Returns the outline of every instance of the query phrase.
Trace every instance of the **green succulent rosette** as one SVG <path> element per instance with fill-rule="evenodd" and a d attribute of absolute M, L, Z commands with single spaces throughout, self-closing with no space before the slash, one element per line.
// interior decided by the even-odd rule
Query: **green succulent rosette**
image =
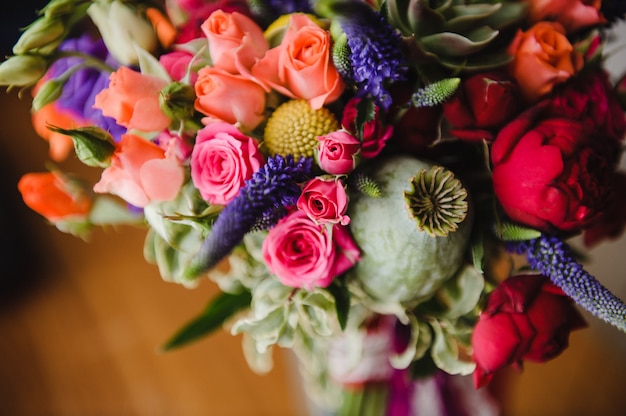
<path fill-rule="evenodd" d="M 502 66 L 509 62 L 511 58 L 506 52 L 507 40 L 514 31 L 526 19 L 527 7 L 525 2 L 511 1 L 468 0 L 389 0 L 386 4 L 386 10 L 390 23 L 397 28 L 410 46 L 415 64 L 426 68 L 430 62 L 436 66 L 436 73 L 440 74 L 441 67 L 453 72 L 466 71 L 482 71 Z"/>

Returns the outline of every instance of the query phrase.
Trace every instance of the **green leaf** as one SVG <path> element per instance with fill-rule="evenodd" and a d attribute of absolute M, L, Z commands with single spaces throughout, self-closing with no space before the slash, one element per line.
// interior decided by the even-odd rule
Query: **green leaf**
<path fill-rule="evenodd" d="M 251 294 L 245 291 L 238 294 L 222 293 L 215 297 L 201 314 L 182 328 L 172 337 L 168 340 L 162 348 L 163 351 L 168 351 L 180 347 L 196 340 L 209 334 L 220 327 L 226 320 L 245 307 L 249 306 L 251 299 Z"/>
<path fill-rule="evenodd" d="M 541 232 L 535 229 L 530 228 L 526 227 L 516 224 L 505 222 L 501 224 L 500 233 L 500 238 L 506 241 L 523 241 L 538 238 L 541 236 Z"/>
<path fill-rule="evenodd" d="M 361 99 L 358 103 L 356 107 L 357 111 L 357 115 L 355 120 L 355 124 L 359 141 L 363 142 L 364 127 L 366 123 L 375 119 L 376 115 L 376 108 L 373 99 Z"/>
<path fill-rule="evenodd" d="M 335 306 L 338 320 L 341 330 L 345 330 L 348 321 L 350 306 L 350 294 L 343 282 L 339 282 L 339 279 L 335 279 L 335 280 L 330 286 L 326 287 L 333 297 L 335 301 Z"/>
<path fill-rule="evenodd" d="M 476 53 L 482 50 L 494 40 L 497 36 L 499 32 L 485 26 L 477 28 L 466 34 L 462 35 L 457 33 L 447 32 L 440 33 L 424 37 L 420 39 L 421 44 L 428 50 L 440 56 L 454 56 L 461 57 Z"/>
<path fill-rule="evenodd" d="M 437 321 L 432 321 L 431 324 L 435 335 L 435 339 L 431 351 L 432 358 L 437 367 L 452 375 L 460 374 L 461 375 L 467 375 L 472 373 L 476 367 L 475 363 L 460 359 L 458 347 L 453 336 L 447 332 L 445 328 Z"/>

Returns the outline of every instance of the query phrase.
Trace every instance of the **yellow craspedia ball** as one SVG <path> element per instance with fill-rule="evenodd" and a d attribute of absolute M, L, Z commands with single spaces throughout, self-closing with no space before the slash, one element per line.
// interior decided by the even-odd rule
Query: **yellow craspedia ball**
<path fill-rule="evenodd" d="M 328 134 L 339 129 L 340 125 L 336 118 L 328 109 L 323 107 L 316 110 L 312 109 L 306 100 L 290 100 L 280 105 L 272 114 L 267 122 L 264 133 L 263 147 L 272 156 L 278 154 L 284 156 L 291 154 L 295 157 L 305 156 L 314 157 L 314 150 L 318 145 L 317 137 Z"/>

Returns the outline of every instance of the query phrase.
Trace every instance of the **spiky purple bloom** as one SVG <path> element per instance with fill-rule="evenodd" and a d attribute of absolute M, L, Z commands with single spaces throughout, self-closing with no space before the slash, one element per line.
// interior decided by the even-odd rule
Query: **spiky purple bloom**
<path fill-rule="evenodd" d="M 389 83 L 406 80 L 408 65 L 406 58 L 402 52 L 400 35 L 391 27 L 382 14 L 373 9 L 364 2 L 353 2 L 344 10 L 337 9 L 339 13 L 338 20 L 347 37 L 347 41 L 350 51 L 350 61 L 352 69 L 350 74 L 341 73 L 348 83 L 353 82 L 357 89 L 356 96 L 360 98 L 372 97 L 377 105 L 384 109 L 388 109 L 392 103 L 392 98 L 388 89 Z"/>
<path fill-rule="evenodd" d="M 609 323 L 626 332 L 626 304 L 618 298 L 591 275 L 573 258 L 570 247 L 557 237 L 543 235 L 539 238 L 511 245 L 509 249 L 520 254 L 526 253 L 529 264 L 533 269 L 549 277 L 554 284 L 559 287 L 571 298 L 577 303 L 595 316 Z"/>
<path fill-rule="evenodd" d="M 303 157 L 296 161 L 290 154 L 286 157 L 277 155 L 268 159 L 267 163 L 256 172 L 247 180 L 237 196 L 225 207 L 218 217 L 192 265 L 186 273 L 188 278 L 193 278 L 210 269 L 231 252 L 233 248 L 241 242 L 246 234 L 253 229 L 257 229 L 261 223 L 268 228 L 276 224 L 287 212 L 284 208 L 295 205 L 302 189 L 300 185 L 310 178 L 312 166 L 312 159 Z"/>
<path fill-rule="evenodd" d="M 121 136 L 127 129 L 117 124 L 113 118 L 104 116 L 100 109 L 93 108 L 95 97 L 100 91 L 108 87 L 110 73 L 91 67 L 78 70 L 72 74 L 64 86 L 62 94 L 55 104 L 64 109 L 102 128 L 112 134 L 116 141 L 121 140 Z M 67 52 L 80 52 L 94 57 L 101 60 L 113 68 L 119 67 L 118 63 L 110 56 L 106 47 L 101 39 L 93 39 L 90 35 L 86 34 L 76 38 L 68 39 L 61 44 L 59 50 Z M 58 60 L 52 65 L 49 73 L 52 78 L 62 75 L 65 71 L 78 65 L 84 60 L 79 57 L 66 57 Z"/>

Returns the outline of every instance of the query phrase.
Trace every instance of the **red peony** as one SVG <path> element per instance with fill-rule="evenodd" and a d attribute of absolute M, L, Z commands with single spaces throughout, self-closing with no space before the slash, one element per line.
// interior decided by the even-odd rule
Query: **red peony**
<path fill-rule="evenodd" d="M 614 176 L 620 152 L 619 143 L 609 138 L 593 135 L 585 127 L 585 120 L 567 118 L 551 112 L 549 103 L 544 102 L 524 112 L 500 131 L 492 146 L 493 179 L 494 191 L 504 211 L 513 220 L 544 231 L 580 231 L 594 222 L 602 213 L 611 197 Z"/>
<path fill-rule="evenodd" d="M 565 84 L 556 88 L 550 99 L 550 111 L 573 119 L 582 120 L 589 132 L 621 141 L 626 133 L 626 118 L 617 96 L 609 79 L 608 74 L 604 71 L 589 72 L 573 78 Z"/>
<path fill-rule="evenodd" d="M 585 327 L 586 323 L 575 307 L 573 301 L 543 275 L 514 275 L 498 285 L 490 295 L 472 335 L 473 358 L 476 363 L 476 369 L 474 373 L 474 383 L 477 388 L 487 384 L 495 371 L 513 364 L 519 367 L 523 361 L 544 362 L 558 356 L 567 346 L 570 331 Z"/>
<path fill-rule="evenodd" d="M 460 139 L 470 141 L 493 140 L 498 129 L 512 119 L 519 111 L 520 96 L 519 88 L 515 82 L 498 72 L 488 72 L 474 75 L 463 81 L 454 96 L 443 104 L 444 115 L 452 126 L 450 133 Z"/>

